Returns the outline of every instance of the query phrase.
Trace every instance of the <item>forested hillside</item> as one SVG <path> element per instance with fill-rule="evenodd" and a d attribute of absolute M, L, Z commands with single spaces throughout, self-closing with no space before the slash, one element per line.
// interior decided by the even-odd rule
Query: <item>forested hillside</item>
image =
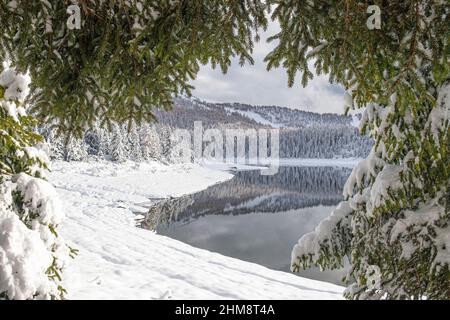
<path fill-rule="evenodd" d="M 204 129 L 213 128 L 224 130 L 231 127 L 244 129 L 255 128 L 275 128 L 280 129 L 280 158 L 323 158 L 366 157 L 373 143 L 366 137 L 360 135 L 352 117 L 333 114 L 321 114 L 273 106 L 254 106 L 234 103 L 230 104 L 219 104 L 206 102 L 193 98 L 180 97 L 174 99 L 174 108 L 170 111 L 156 110 L 155 115 L 157 122 L 129 128 L 125 125 L 119 126 L 113 126 L 111 131 L 97 126 L 87 131 L 82 139 L 70 139 L 68 146 L 64 137 L 45 127 L 41 128 L 41 132 L 50 144 L 50 153 L 52 158 L 70 161 L 81 161 L 93 156 L 115 161 L 133 160 L 138 162 L 153 159 L 165 162 L 176 162 L 177 160 L 171 153 L 172 140 L 171 135 L 176 128 L 193 130 L 194 121 L 201 121 Z"/>

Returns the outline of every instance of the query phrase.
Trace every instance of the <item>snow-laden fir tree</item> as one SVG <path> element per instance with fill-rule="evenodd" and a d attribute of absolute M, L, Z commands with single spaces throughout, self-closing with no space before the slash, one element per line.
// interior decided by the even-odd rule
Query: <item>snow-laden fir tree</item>
<path fill-rule="evenodd" d="M 58 133 L 56 130 L 52 130 L 48 128 L 43 129 L 45 130 L 40 130 L 40 134 L 44 137 L 47 142 L 49 146 L 49 156 L 53 159 L 64 159 L 66 154 L 66 147 L 67 147 L 63 138 Z"/>
<path fill-rule="evenodd" d="M 72 137 L 67 142 L 65 138 L 64 139 L 64 148 L 65 146 L 64 159 L 66 161 L 81 161 L 86 159 L 88 154 L 87 152 L 86 145 L 83 139 L 79 139 Z"/>
<path fill-rule="evenodd" d="M 93 126 L 95 127 L 90 130 L 88 130 L 85 134 L 83 139 L 83 143 L 86 145 L 86 153 L 89 154 L 102 157 L 104 156 L 103 151 L 102 143 L 100 139 L 100 128 L 97 127 L 99 126 Z"/>
<path fill-rule="evenodd" d="M 111 160 L 117 162 L 124 162 L 127 158 L 126 154 L 126 150 L 123 143 L 123 137 L 121 133 L 121 129 L 119 125 L 114 125 L 113 128 L 112 132 L 112 136 L 110 146 L 110 150 L 109 152 L 111 156 Z"/>
<path fill-rule="evenodd" d="M 111 133 L 109 130 L 105 130 L 98 125 L 96 125 L 94 130 L 92 131 L 96 133 L 98 144 L 98 150 L 96 154 L 95 155 L 101 158 L 107 158 L 109 154 Z"/>
<path fill-rule="evenodd" d="M 25 113 L 26 106 L 23 102 L 28 90 L 28 79 L 9 67 L 3 70 L 0 65 L 0 299 L 62 299 L 66 290 L 61 286 L 62 272 L 69 256 L 75 252 L 67 246 L 57 232 L 58 226 L 64 217 L 56 191 L 45 179 L 48 166 L 47 154 L 42 149 L 42 137 L 33 131 L 36 121 Z"/>
<path fill-rule="evenodd" d="M 158 134 L 156 126 L 151 126 L 148 124 L 144 124 L 140 133 L 140 144 L 142 151 L 143 158 L 147 160 L 152 159 L 157 160 L 161 158 L 161 140 Z"/>
<path fill-rule="evenodd" d="M 267 58 L 269 68 L 281 66 L 286 68 L 291 86 L 298 71 L 302 74 L 302 81 L 305 86 L 313 74 L 309 69 L 312 60 L 316 72 L 329 74 L 330 80 L 344 85 L 348 90 L 345 100 L 348 108 L 365 108 L 361 126 L 362 132 L 368 132 L 376 142 L 369 156 L 355 167 L 346 184 L 344 192 L 345 199 L 328 218 L 319 225 L 315 231 L 301 238 L 292 253 L 292 267 L 293 271 L 315 265 L 325 268 L 341 267 L 345 256 L 351 261 L 347 279 L 350 284 L 344 296 L 355 299 L 371 298 L 402 299 L 450 299 L 450 146 L 449 135 L 450 93 L 449 2 L 440 0 L 371 1 L 380 7 L 382 20 L 381 30 L 369 30 L 366 25 L 368 3 L 360 1 L 314 1 L 270 0 L 274 6 L 273 17 L 281 23 L 281 31 L 273 37 L 280 42 Z"/>
<path fill-rule="evenodd" d="M 134 161 L 138 162 L 142 162 L 143 159 L 142 150 L 140 143 L 140 138 L 137 127 L 134 123 L 128 130 L 126 135 L 127 139 L 127 143 L 126 145 L 128 148 L 127 152 L 128 156 L 128 158 Z"/>

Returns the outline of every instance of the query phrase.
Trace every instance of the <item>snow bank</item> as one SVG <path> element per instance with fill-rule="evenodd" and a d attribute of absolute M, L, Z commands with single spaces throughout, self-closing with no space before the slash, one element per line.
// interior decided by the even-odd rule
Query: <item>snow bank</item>
<path fill-rule="evenodd" d="M 32 296 L 37 292 L 47 292 L 52 291 L 46 271 L 52 263 L 52 256 L 44 244 L 39 238 L 39 234 L 27 228 L 17 215 L 12 213 L 7 217 L 0 218 L 0 266 L 0 292 L 6 292 L 9 298 L 22 300 L 27 299 Z"/>
<path fill-rule="evenodd" d="M 144 204 L 155 198 L 180 195 L 201 190 L 212 184 L 231 178 L 231 174 L 205 168 L 192 164 L 181 164 L 166 166 L 155 163 L 137 165 L 130 162 L 120 165 L 105 162 L 87 163 L 71 163 L 55 162 L 51 178 L 64 202 L 67 217 L 61 231 L 64 237 L 81 251 L 69 268 L 66 283 L 70 299 L 272 299 L 340 299 L 344 288 L 334 285 L 298 277 L 292 274 L 270 270 L 264 267 L 195 248 L 175 240 L 135 227 L 135 216 L 132 211 L 144 210 Z"/>

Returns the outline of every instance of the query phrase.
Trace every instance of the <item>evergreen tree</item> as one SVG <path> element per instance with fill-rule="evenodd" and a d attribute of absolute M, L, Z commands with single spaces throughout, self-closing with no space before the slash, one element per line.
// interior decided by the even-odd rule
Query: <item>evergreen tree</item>
<path fill-rule="evenodd" d="M 59 299 L 64 297 L 65 290 L 61 285 L 63 269 L 69 256 L 75 253 L 57 233 L 57 228 L 63 217 L 58 197 L 55 190 L 45 179 L 48 166 L 48 159 L 42 148 L 42 137 L 34 132 L 36 120 L 26 114 L 26 106 L 23 102 L 28 86 L 26 77 L 9 68 L 3 70 L 0 66 L 0 299 Z"/>
<path fill-rule="evenodd" d="M 86 145 L 84 142 L 84 139 L 75 138 L 71 137 L 64 147 L 65 150 L 64 155 L 64 160 L 67 161 L 82 161 L 87 159 L 88 154 L 87 150 Z"/>
<path fill-rule="evenodd" d="M 365 2 L 348 0 L 344 1 L 313 0 L 309 1 L 269 0 L 274 7 L 273 18 L 280 22 L 281 31 L 270 39 L 280 41 L 275 49 L 267 56 L 268 68 L 282 66 L 287 69 L 290 86 L 294 83 L 295 75 L 300 71 L 304 86 L 313 75 L 309 68 L 309 62 L 313 59 L 315 72 L 329 74 L 331 81 L 343 84 L 348 90 L 345 100 L 348 108 L 365 108 L 361 126 L 362 132 L 369 132 L 376 142 L 369 156 L 355 168 L 346 185 L 344 192 L 346 199 L 314 232 L 303 237 L 292 251 L 292 270 L 316 264 L 324 268 L 335 268 L 343 265 L 344 255 L 350 258 L 351 267 L 347 280 L 354 281 L 345 292 L 347 298 L 450 299 L 450 165 L 449 118 L 450 114 L 449 9 L 448 1 L 417 0 L 405 1 L 371 1 L 381 9 L 381 29 L 368 30 L 366 23 L 369 16 Z"/>
<path fill-rule="evenodd" d="M 125 148 L 123 144 L 123 138 L 121 134 L 120 126 L 116 125 L 113 128 L 112 134 L 112 138 L 110 146 L 110 150 L 111 160 L 117 162 L 122 162 L 126 160 L 127 158 L 126 152 Z"/>
<path fill-rule="evenodd" d="M 127 142 L 129 142 L 125 145 L 128 147 L 127 153 L 129 158 L 134 161 L 139 162 L 141 162 L 143 159 L 142 151 L 140 143 L 140 139 L 137 126 L 134 123 L 129 129 L 127 135 Z"/>
<path fill-rule="evenodd" d="M 151 109 L 155 106 L 167 109 L 172 106 L 172 95 L 190 91 L 189 81 L 198 73 L 200 63 L 210 63 L 226 71 L 231 62 L 230 56 L 238 56 L 241 63 L 253 61 L 250 55 L 253 45 L 253 31 L 266 26 L 265 7 L 262 0 L 227 1 L 223 0 L 152 0 L 106 1 L 97 0 L 69 1 L 54 0 L 44 1 L 17 0 L 0 2 L 0 60 L 7 58 L 22 72 L 28 70 L 33 81 L 31 100 L 34 112 L 41 121 L 49 123 L 54 119 L 57 126 L 65 132 L 83 134 L 88 124 L 91 128 L 96 118 L 108 124 L 112 121 L 124 122 L 134 120 L 138 122 L 155 120 Z M 69 29 L 67 23 L 69 17 L 67 10 L 70 4 L 77 4 L 81 10 L 81 29 Z"/>
<path fill-rule="evenodd" d="M 161 145 L 160 138 L 156 130 L 155 126 L 151 126 L 147 124 L 145 124 L 140 132 L 140 143 L 142 150 L 143 159 L 148 160 L 152 159 L 155 160 L 159 160 L 161 157 Z"/>
<path fill-rule="evenodd" d="M 49 155 L 51 159 L 64 159 L 65 157 L 66 151 L 66 147 L 64 139 L 62 139 L 60 135 L 57 134 L 56 130 L 53 130 L 46 128 L 41 133 L 45 138 L 46 141 L 49 145 Z"/>
<path fill-rule="evenodd" d="M 172 157 L 172 148 L 174 144 L 173 145 L 172 136 L 173 130 L 171 127 L 164 125 L 160 126 L 158 126 L 158 131 L 160 139 L 162 159 L 164 161 L 170 162 L 173 160 Z"/>
<path fill-rule="evenodd" d="M 86 146 L 86 151 L 88 155 L 98 156 L 103 157 L 101 145 L 101 140 L 100 135 L 101 137 L 100 129 L 96 126 L 94 126 L 94 128 L 86 132 L 83 139 L 83 142 Z"/>
<path fill-rule="evenodd" d="M 99 126 L 97 124 L 95 131 L 97 133 L 98 139 L 98 145 L 99 147 L 97 155 L 98 156 L 103 159 L 107 158 L 109 154 L 110 147 L 111 133 L 109 130 L 105 130 Z"/>

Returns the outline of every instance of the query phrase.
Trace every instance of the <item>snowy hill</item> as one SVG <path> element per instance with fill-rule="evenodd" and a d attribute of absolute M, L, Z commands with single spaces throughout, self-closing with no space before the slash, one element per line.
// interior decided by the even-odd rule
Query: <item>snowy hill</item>
<path fill-rule="evenodd" d="M 139 164 L 128 162 L 120 165 L 109 162 L 58 162 L 53 163 L 53 171 L 50 178 L 64 202 L 65 213 L 67 217 L 61 228 L 61 232 L 71 245 L 81 251 L 65 274 L 65 285 L 69 293 L 68 299 L 338 299 L 342 297 L 343 288 L 332 284 L 302 278 L 292 274 L 270 270 L 264 267 L 195 248 L 172 239 L 136 227 L 136 217 L 131 211 L 143 210 L 151 199 L 172 196 L 177 196 L 201 190 L 212 184 L 232 178 L 230 174 L 208 169 L 192 164 L 182 164 L 166 166 L 157 163 Z"/>
<path fill-rule="evenodd" d="M 180 97 L 174 99 L 174 109 L 168 112 L 164 111 L 156 110 L 155 114 L 161 122 L 168 123 L 176 127 L 188 127 L 193 118 L 197 121 L 211 122 L 215 123 L 219 122 L 230 123 L 240 122 L 250 126 L 259 125 L 267 126 L 277 128 L 304 128 L 316 126 L 354 126 L 354 117 L 328 113 L 322 114 L 293 109 L 277 106 L 260 106 L 237 103 L 215 103 L 203 101 L 194 97 L 192 98 Z M 179 117 L 182 113 L 185 117 Z"/>

